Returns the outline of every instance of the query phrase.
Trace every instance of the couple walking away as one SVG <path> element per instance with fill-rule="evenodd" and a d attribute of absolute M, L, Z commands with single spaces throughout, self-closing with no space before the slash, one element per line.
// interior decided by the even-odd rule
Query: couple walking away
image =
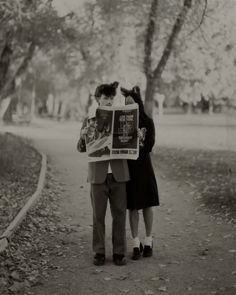
<path fill-rule="evenodd" d="M 105 219 L 108 200 L 110 204 L 112 219 L 112 230 L 113 260 L 114 264 L 119 266 L 126 264 L 126 211 L 129 210 L 129 217 L 130 225 L 133 241 L 133 248 L 132 259 L 137 260 L 142 256 L 147 257 L 152 256 L 153 248 L 152 234 L 153 214 L 152 207 L 159 205 L 158 189 L 151 161 L 150 154 L 155 142 L 155 129 L 153 120 L 146 115 L 140 93 L 140 89 L 136 86 L 131 90 L 127 90 L 121 87 L 121 92 L 125 98 L 125 104 L 137 103 L 139 107 L 139 123 L 138 134 L 140 141 L 140 150 L 138 160 L 133 160 L 117 159 L 88 163 L 88 181 L 91 185 L 91 200 L 93 211 L 93 250 L 95 254 L 93 261 L 95 265 L 103 265 L 105 262 Z M 112 106 L 117 90 L 119 83 L 115 82 L 110 84 L 102 84 L 97 87 L 95 93 L 95 98 L 99 106 Z M 83 122 L 77 147 L 79 152 L 86 152 L 85 138 L 88 131 L 87 123 L 88 117 Z M 138 238 L 139 211 L 142 209 L 146 233 L 144 247 Z"/>

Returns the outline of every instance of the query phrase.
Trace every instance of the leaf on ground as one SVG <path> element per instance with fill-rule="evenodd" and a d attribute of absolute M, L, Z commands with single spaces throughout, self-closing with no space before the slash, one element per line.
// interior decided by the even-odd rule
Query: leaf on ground
<path fill-rule="evenodd" d="M 143 292 L 145 293 L 143 294 L 148 295 L 153 295 L 155 293 L 151 290 L 147 290 Z"/>
<path fill-rule="evenodd" d="M 179 265 L 180 263 L 180 261 L 172 260 L 174 261 L 170 261 L 169 264 L 174 264 Z"/>
<path fill-rule="evenodd" d="M 173 210 L 170 208 L 167 210 L 167 214 L 171 214 Z"/>
<path fill-rule="evenodd" d="M 157 289 L 162 292 L 166 292 L 167 291 L 167 287 L 166 286 L 162 286 Z"/>
<path fill-rule="evenodd" d="M 21 282 L 14 282 L 13 285 L 8 289 L 13 293 L 18 293 L 23 290 L 26 286 L 25 287 L 25 283 Z"/>
<path fill-rule="evenodd" d="M 209 253 L 209 249 L 207 248 L 205 249 L 203 249 L 200 253 L 201 256 L 207 256 Z"/>
<path fill-rule="evenodd" d="M 122 275 L 117 278 L 119 280 L 126 280 L 128 277 L 128 275 Z"/>
<path fill-rule="evenodd" d="M 28 277 L 28 281 L 34 283 L 37 281 L 37 276 L 33 275 L 31 275 Z"/>
<path fill-rule="evenodd" d="M 157 277 L 154 277 L 150 279 L 153 281 L 157 281 L 161 278 Z"/>
<path fill-rule="evenodd" d="M 11 277 L 14 281 L 18 281 L 18 282 L 22 281 L 18 272 L 17 271 L 13 271 L 10 275 Z"/>
<path fill-rule="evenodd" d="M 228 234 L 223 236 L 224 239 L 233 238 L 233 235 L 232 234 Z"/>
<path fill-rule="evenodd" d="M 160 269 L 161 268 L 165 268 L 167 266 L 164 264 L 159 264 Z"/>
<path fill-rule="evenodd" d="M 201 256 L 200 259 L 202 260 L 206 260 L 206 256 Z"/>
<path fill-rule="evenodd" d="M 6 286 L 7 284 L 7 279 L 3 278 L 0 277 L 0 286 Z"/>
<path fill-rule="evenodd" d="M 95 273 L 99 273 L 103 272 L 103 269 L 95 269 Z"/>

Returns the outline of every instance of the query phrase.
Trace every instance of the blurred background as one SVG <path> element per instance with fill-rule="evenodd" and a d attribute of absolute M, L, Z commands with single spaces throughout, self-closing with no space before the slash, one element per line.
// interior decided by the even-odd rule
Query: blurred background
<path fill-rule="evenodd" d="M 0 119 L 7 124 L 30 123 L 36 118 L 47 118 L 60 121 L 70 120 L 81 121 L 86 115 L 93 102 L 94 90 L 99 83 L 110 83 L 116 80 L 123 86 L 129 88 L 137 85 L 141 87 L 147 113 L 154 118 L 172 114 L 177 119 L 187 115 L 198 117 L 216 115 L 236 117 L 236 57 L 235 53 L 236 39 L 236 0 L 223 1 L 217 0 L 185 0 L 181 1 L 169 0 L 30 0 L 0 0 Z"/>
<path fill-rule="evenodd" d="M 79 284 L 85 282 L 85 294 L 91 294 L 90 285 L 104 293 L 97 283 L 103 281 L 109 286 L 106 294 L 119 294 L 137 288 L 133 294 L 140 294 L 147 288 L 143 294 L 155 294 L 150 288 L 171 294 L 235 294 L 235 271 L 236 181 L 236 0 L 0 0 L 0 231 L 4 231 L 35 190 L 41 167 L 41 157 L 37 150 L 43 151 L 48 157 L 48 170 L 43 200 L 26 222 L 19 234 L 11 244 L 8 254 L 0 257 L 0 290 L 0 294 L 16 294 L 23 285 L 43 288 L 42 294 L 67 294 L 74 285 L 75 294 L 84 289 Z M 98 84 L 119 81 L 120 85 L 129 89 L 136 85 L 140 87 L 147 114 L 153 118 L 156 128 L 156 140 L 151 157 L 160 190 L 161 205 L 156 225 L 158 257 L 154 262 L 145 264 L 145 275 L 141 264 L 139 283 L 133 280 L 133 271 L 127 273 L 127 277 L 120 278 L 109 272 L 112 282 L 106 282 L 103 277 L 106 272 L 88 274 L 84 259 L 88 262 L 88 234 L 91 228 L 88 189 L 86 184 L 87 158 L 76 150 L 82 121 L 96 105 L 93 94 Z M 54 291 L 49 292 L 44 284 L 47 280 L 58 285 Z M 61 232 L 67 236 L 73 233 L 75 240 L 69 237 L 69 243 L 62 243 Z M 61 273 L 50 278 L 48 274 L 54 270 Z M 122 98 L 118 90 L 117 103 Z M 157 289 L 157 279 L 163 287 Z M 119 290 L 115 287 L 119 280 L 121 284 Z M 71 249 L 65 256 L 62 250 Z M 60 259 L 62 268 L 56 267 Z M 27 278 L 26 282 L 21 282 L 21 277 Z M 82 264 L 78 263 L 77 257 L 81 258 Z M 124 291 L 124 282 L 129 288 Z M 32 288 L 28 294 L 34 294 Z"/>

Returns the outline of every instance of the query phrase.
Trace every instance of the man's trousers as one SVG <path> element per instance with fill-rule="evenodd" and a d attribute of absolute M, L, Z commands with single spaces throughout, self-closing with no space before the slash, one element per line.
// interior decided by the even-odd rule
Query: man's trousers
<path fill-rule="evenodd" d="M 120 254 L 125 255 L 126 249 L 126 211 L 127 207 L 126 190 L 126 182 L 116 182 L 112 174 L 107 174 L 105 182 L 101 184 L 91 184 L 91 199 L 93 210 L 93 251 L 96 253 L 105 254 L 105 219 L 107 207 L 108 199 L 110 204 L 112 219 L 112 234 L 113 254 Z"/>

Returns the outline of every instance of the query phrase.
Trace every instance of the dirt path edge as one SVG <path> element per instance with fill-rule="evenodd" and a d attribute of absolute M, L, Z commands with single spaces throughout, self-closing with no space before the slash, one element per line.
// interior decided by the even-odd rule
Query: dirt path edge
<path fill-rule="evenodd" d="M 0 237 L 0 253 L 1 253 L 8 247 L 10 240 L 10 238 L 16 230 L 17 228 L 21 223 L 25 217 L 27 213 L 33 206 L 37 201 L 40 198 L 42 190 L 44 186 L 46 176 L 47 166 L 47 156 L 43 153 L 38 152 L 40 153 L 42 158 L 41 163 L 41 167 L 37 188 L 33 195 L 31 196 L 23 207 L 15 217 L 4 232 Z"/>

